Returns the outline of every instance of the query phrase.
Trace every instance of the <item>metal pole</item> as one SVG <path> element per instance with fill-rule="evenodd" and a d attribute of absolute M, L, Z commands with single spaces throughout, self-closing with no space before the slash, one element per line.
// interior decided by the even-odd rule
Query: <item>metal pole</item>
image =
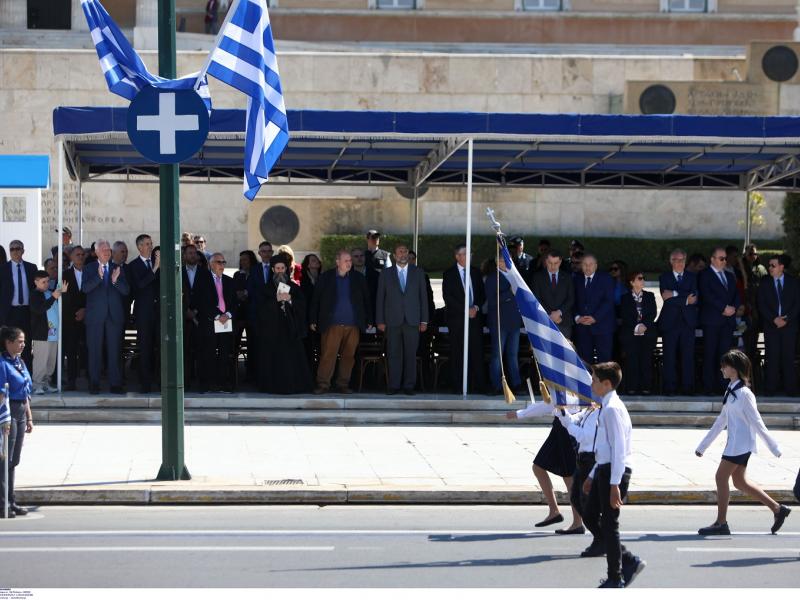
<path fill-rule="evenodd" d="M 82 190 L 82 182 L 78 173 L 78 180 L 77 184 L 78 188 L 78 209 L 77 214 L 78 228 L 78 244 L 83 246 L 83 226 L 82 211 L 83 207 Z"/>
<path fill-rule="evenodd" d="M 58 147 L 58 225 L 57 229 L 58 243 L 58 277 L 55 288 L 60 289 L 64 280 L 63 239 L 63 213 L 64 197 L 63 176 L 64 154 L 64 142 L 60 141 Z M 59 298 L 58 305 L 58 329 L 57 352 L 58 359 L 57 364 L 57 388 L 59 395 L 62 391 L 63 346 L 63 301 Z"/>
<path fill-rule="evenodd" d="M 414 251 L 417 256 L 417 261 L 419 261 L 419 251 L 418 247 L 419 237 L 419 208 L 418 187 L 415 186 L 413 190 L 413 210 L 414 214 L 413 229 L 413 247 Z"/>
<path fill-rule="evenodd" d="M 751 243 L 751 231 L 752 227 L 751 208 L 752 205 L 751 192 L 747 190 L 746 195 L 746 208 L 745 231 L 745 247 Z"/>
<path fill-rule="evenodd" d="M 159 165 L 160 187 L 160 235 L 161 255 L 160 278 L 161 322 L 161 378 L 162 400 L 162 463 L 156 479 L 163 480 L 191 479 L 184 462 L 184 407 L 182 333 L 181 304 L 181 288 L 179 182 L 179 165 Z M 172 79 L 176 78 L 176 55 L 175 0 L 159 0 L 158 26 L 159 50 L 159 75 Z"/>
<path fill-rule="evenodd" d="M 467 395 L 468 380 L 469 320 L 469 298 L 471 290 L 471 277 L 470 273 L 471 265 L 471 249 L 472 215 L 473 141 L 470 137 L 468 141 L 467 197 L 466 253 L 465 276 L 465 299 L 463 353 L 463 387 L 462 392 L 465 399 Z"/>
<path fill-rule="evenodd" d="M 9 440 L 11 423 L 9 422 L 9 429 L 8 434 L 3 434 L 3 454 L 4 484 L 4 516 L 7 520 L 9 516 L 9 504 L 8 500 L 9 492 L 9 458 L 8 454 L 9 450 Z M 3 402 L 10 417 L 9 387 L 8 383 L 5 383 L 3 391 Z"/>

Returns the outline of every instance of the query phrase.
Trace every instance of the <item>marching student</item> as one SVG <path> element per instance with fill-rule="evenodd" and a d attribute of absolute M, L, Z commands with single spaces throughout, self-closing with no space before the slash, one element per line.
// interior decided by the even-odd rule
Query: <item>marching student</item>
<path fill-rule="evenodd" d="M 615 391 L 622 379 L 621 367 L 613 361 L 593 365 L 592 391 L 600 400 L 595 448 L 596 463 L 584 484 L 583 491 L 589 496 L 584 513 L 584 521 L 600 528 L 607 559 L 607 578 L 601 582 L 600 588 L 616 588 L 627 587 L 646 566 L 646 562 L 628 551 L 620 542 L 619 527 L 619 514 L 628 490 L 631 474 L 630 462 L 632 424 L 627 410 Z"/>
<path fill-rule="evenodd" d="M 730 496 L 729 479 L 732 479 L 735 487 L 766 506 L 774 513 L 774 521 L 770 531 L 774 534 L 778 531 L 791 511 L 787 506 L 778 503 L 771 498 L 758 486 L 747 479 L 746 470 L 751 453 L 757 452 L 756 437 L 760 436 L 774 456 L 781 457 L 781 452 L 777 442 L 769 433 L 757 409 L 755 396 L 749 388 L 751 368 L 750 360 L 742 351 L 734 349 L 727 352 L 721 357 L 721 373 L 730 382 L 724 396 L 722 410 L 708 433 L 694 452 L 700 458 L 725 427 L 729 434 L 716 475 L 718 513 L 716 521 L 711 526 L 700 528 L 698 535 L 731 535 L 727 520 L 727 510 Z"/>
<path fill-rule="evenodd" d="M 538 528 L 556 524 L 565 521 L 560 512 L 549 473 L 562 477 L 567 489 L 570 490 L 573 482 L 572 477 L 576 467 L 576 455 L 574 446 L 567 431 L 556 416 L 553 421 L 550 432 L 534 459 L 532 468 L 549 508 L 548 517 L 534 525 Z M 506 416 L 509 420 L 541 417 L 556 414 L 560 411 L 553 404 L 538 402 L 516 411 L 507 411 Z M 569 528 L 556 530 L 560 534 L 585 534 L 581 513 L 572 505 L 572 523 Z"/>
<path fill-rule="evenodd" d="M 585 517 L 585 506 L 588 499 L 583 492 L 583 486 L 595 463 L 594 445 L 597 434 L 597 427 L 599 412 L 596 405 L 590 405 L 577 414 L 571 415 L 566 412 L 559 414 L 559 420 L 567 431 L 576 441 L 578 445 L 576 468 L 572 478 L 572 484 L 570 488 L 570 501 L 574 510 L 577 510 L 581 517 Z M 596 522 L 584 520 L 584 525 L 589 529 L 593 536 L 592 543 L 581 553 L 580 557 L 596 557 L 605 555 L 605 551 L 601 532 Z"/>

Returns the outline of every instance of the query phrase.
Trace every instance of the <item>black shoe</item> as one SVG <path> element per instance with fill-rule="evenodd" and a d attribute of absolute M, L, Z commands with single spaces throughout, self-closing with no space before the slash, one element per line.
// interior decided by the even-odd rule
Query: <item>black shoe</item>
<path fill-rule="evenodd" d="M 92 395 L 98 395 L 100 391 L 99 388 L 99 386 L 91 385 L 89 389 L 89 393 Z"/>
<path fill-rule="evenodd" d="M 113 394 L 123 394 L 125 393 L 122 387 L 120 386 L 111 386 L 110 389 L 110 393 Z"/>
<path fill-rule="evenodd" d="M 606 580 L 601 580 L 601 585 L 597 588 L 624 588 L 625 584 L 621 580 L 605 579 Z"/>
<path fill-rule="evenodd" d="M 387 390 L 387 395 L 396 395 L 401 391 L 398 389 L 391 389 Z"/>
<path fill-rule="evenodd" d="M 11 512 L 18 516 L 24 516 L 28 514 L 28 510 L 25 508 L 16 504 L 12 504 L 11 507 Z"/>
<path fill-rule="evenodd" d="M 535 524 L 535 527 L 544 527 L 558 523 L 563 522 L 564 518 L 561 514 L 559 514 L 551 518 L 546 519 Z"/>
<path fill-rule="evenodd" d="M 731 535 L 729 527 L 727 523 L 722 524 L 714 523 L 713 525 L 699 529 L 698 534 L 702 536 L 725 535 Z"/>
<path fill-rule="evenodd" d="M 634 556 L 632 560 L 628 561 L 623 561 L 622 568 L 622 573 L 625 587 L 628 587 L 639 574 L 643 571 L 647 564 L 646 561 L 642 560 L 638 557 Z"/>
<path fill-rule="evenodd" d="M 584 558 L 589 557 L 598 557 L 605 556 L 605 550 L 602 543 L 592 542 L 585 550 L 581 552 L 580 557 Z"/>
<path fill-rule="evenodd" d="M 415 395 L 415 391 L 411 388 L 407 388 L 403 390 L 403 394 L 409 396 L 413 396 Z"/>
<path fill-rule="evenodd" d="M 772 525 L 771 529 L 771 533 L 775 535 L 782 526 L 786 518 L 790 513 L 791 509 L 784 505 L 780 505 L 778 513 L 775 514 L 773 527 Z"/>
<path fill-rule="evenodd" d="M 12 507 L 9 507 L 8 513 L 8 517 L 7 518 L 15 518 L 16 516 L 15 512 L 14 512 Z M 5 511 L 4 510 L 0 510 L 0 519 L 5 518 L 6 518 Z"/>
<path fill-rule="evenodd" d="M 572 529 L 559 529 L 555 530 L 555 533 L 561 535 L 581 535 L 585 534 L 585 530 L 584 526 L 580 526 Z"/>

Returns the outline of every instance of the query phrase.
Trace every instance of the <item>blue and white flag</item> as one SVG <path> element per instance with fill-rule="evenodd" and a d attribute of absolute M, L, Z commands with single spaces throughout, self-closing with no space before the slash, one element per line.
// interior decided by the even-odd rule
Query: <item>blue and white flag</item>
<path fill-rule="evenodd" d="M 173 80 L 154 75 L 149 72 L 135 50 L 102 5 L 99 0 L 81 0 L 82 7 L 99 58 L 103 73 L 110 91 L 129 100 L 133 99 L 142 88 L 148 85 L 164 89 L 180 90 L 193 88 L 197 79 L 197 73 Z M 197 91 L 211 112 L 211 99 L 206 77 Z"/>
<path fill-rule="evenodd" d="M 579 404 L 589 404 L 593 399 L 591 387 L 592 376 L 570 343 L 563 335 L 533 294 L 518 271 L 512 260 L 502 236 L 497 236 L 501 247 L 501 257 L 507 269 L 503 274 L 509 282 L 514 295 L 543 380 L 550 387 L 555 389 L 555 403 L 559 405 L 572 404 L 570 397 L 577 398 Z"/>
<path fill-rule="evenodd" d="M 4 398 L 4 401 L 0 405 L 0 426 L 11 421 L 11 419 L 7 403 Z M 0 434 L 0 438 L 2 437 Z"/>
<path fill-rule="evenodd" d="M 248 95 L 244 165 L 244 196 L 250 200 L 254 199 L 263 183 L 267 181 L 270 170 L 279 158 L 289 141 L 288 121 L 281 86 L 266 0 L 240 0 L 220 32 L 218 45 L 212 52 L 207 73 Z"/>

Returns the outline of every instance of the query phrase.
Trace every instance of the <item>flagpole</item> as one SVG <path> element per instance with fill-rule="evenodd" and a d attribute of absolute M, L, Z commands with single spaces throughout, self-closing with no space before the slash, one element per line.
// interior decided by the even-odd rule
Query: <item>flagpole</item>
<path fill-rule="evenodd" d="M 8 501 L 9 493 L 9 463 L 10 457 L 8 456 L 11 421 L 8 421 L 8 433 L 3 435 L 3 447 L 2 451 L 3 455 L 4 483 L 4 516 L 7 520 L 9 516 L 9 505 Z M 3 389 L 3 405 L 5 406 L 7 414 L 11 417 L 9 397 L 9 386 L 7 382 Z"/>
<path fill-rule="evenodd" d="M 465 400 L 467 395 L 469 366 L 468 362 L 469 326 L 469 313 L 470 309 L 469 300 L 471 289 L 471 251 L 472 217 L 473 165 L 473 140 L 471 137 L 468 141 L 467 195 L 467 221 L 466 252 L 464 302 L 465 306 L 464 315 L 463 350 L 462 394 Z"/>
<path fill-rule="evenodd" d="M 56 282 L 56 289 L 61 289 L 64 278 L 63 243 L 63 190 L 64 143 L 62 139 L 59 144 L 58 158 L 59 162 L 58 175 L 59 173 L 58 190 L 59 205 L 58 212 L 58 271 L 58 278 Z M 60 395 L 62 390 L 63 352 L 63 301 L 59 299 L 57 310 L 58 312 L 58 328 L 57 351 L 58 360 L 57 365 L 57 390 Z"/>
<path fill-rule="evenodd" d="M 234 0 L 234 4 L 228 9 L 223 23 L 219 29 L 213 46 L 207 57 L 203 67 L 199 74 L 194 86 L 194 90 L 197 91 L 202 83 L 202 80 L 206 75 L 210 65 L 214 51 L 219 45 L 225 29 L 242 0 Z"/>

